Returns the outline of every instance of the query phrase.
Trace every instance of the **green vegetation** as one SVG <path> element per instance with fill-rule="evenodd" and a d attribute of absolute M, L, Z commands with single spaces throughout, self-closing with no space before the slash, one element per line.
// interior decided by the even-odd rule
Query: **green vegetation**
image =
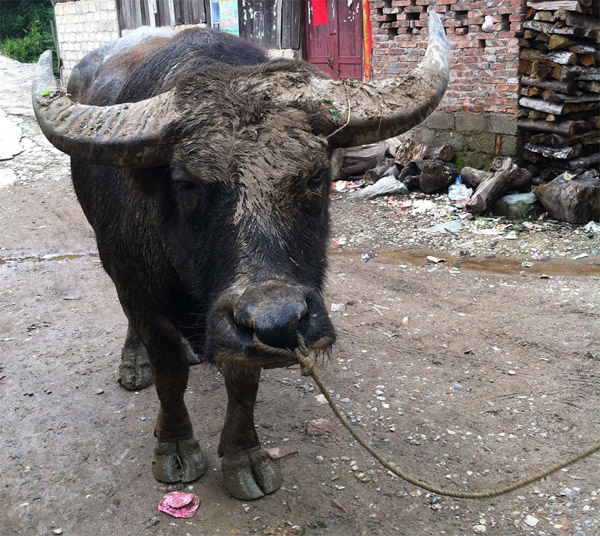
<path fill-rule="evenodd" d="M 36 62 L 39 56 L 46 50 L 50 49 L 54 51 L 55 49 L 50 26 L 50 22 L 53 18 L 53 9 L 51 0 L 0 0 L 0 53 L 19 61 L 29 63 Z"/>

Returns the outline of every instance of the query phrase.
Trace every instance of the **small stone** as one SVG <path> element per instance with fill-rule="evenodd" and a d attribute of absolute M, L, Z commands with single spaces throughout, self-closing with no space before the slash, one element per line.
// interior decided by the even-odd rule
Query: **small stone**
<path fill-rule="evenodd" d="M 273 460 L 277 460 L 293 454 L 298 454 L 298 449 L 294 446 L 290 444 L 287 444 L 280 447 L 277 447 L 265 449 L 265 451 L 269 457 Z"/>
<path fill-rule="evenodd" d="M 333 507 L 347 514 L 349 512 L 348 511 L 345 507 L 339 500 L 340 499 L 334 499 L 331 504 Z"/>
<path fill-rule="evenodd" d="M 149 524 L 152 526 L 155 526 L 159 524 L 160 522 L 159 518 L 153 517 L 149 520 Z"/>
<path fill-rule="evenodd" d="M 484 525 L 476 525 L 472 527 L 474 533 L 479 534 L 483 534 L 487 532 L 487 527 Z"/>
<path fill-rule="evenodd" d="M 100 395 L 104 393 L 105 392 L 101 389 L 97 389 L 96 392 L 97 395 Z"/>
<path fill-rule="evenodd" d="M 527 515 L 524 520 L 525 523 L 529 526 L 534 527 L 538 524 L 539 520 L 535 517 L 531 515 Z"/>
<path fill-rule="evenodd" d="M 54 535 L 62 535 L 63 533 L 63 529 L 59 528 L 55 528 L 57 529 L 53 529 L 53 531 L 52 531 Z"/>

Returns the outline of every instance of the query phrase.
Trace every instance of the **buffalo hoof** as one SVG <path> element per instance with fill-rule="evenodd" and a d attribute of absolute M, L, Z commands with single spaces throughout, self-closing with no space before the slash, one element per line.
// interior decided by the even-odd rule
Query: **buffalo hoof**
<path fill-rule="evenodd" d="M 152 378 L 149 359 L 145 346 L 141 343 L 139 346 L 131 347 L 124 347 L 122 351 L 122 360 L 119 369 L 119 377 L 118 382 L 126 389 L 131 391 L 142 390 L 152 384 Z"/>
<path fill-rule="evenodd" d="M 233 497 L 243 500 L 253 500 L 274 492 L 280 487 L 282 480 L 279 470 L 262 449 L 255 448 L 248 450 L 242 451 L 234 455 L 225 455 L 222 462 L 222 470 L 226 489 Z"/>
<path fill-rule="evenodd" d="M 205 473 L 207 466 L 206 457 L 197 441 L 194 438 L 190 439 L 171 442 L 165 441 L 164 442 L 158 441 L 154 453 L 152 465 L 152 472 L 155 479 L 164 483 L 190 482 L 198 479 Z"/>

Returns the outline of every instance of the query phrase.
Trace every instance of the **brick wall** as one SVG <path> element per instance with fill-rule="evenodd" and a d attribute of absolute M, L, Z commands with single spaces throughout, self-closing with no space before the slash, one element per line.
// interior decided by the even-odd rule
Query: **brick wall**
<path fill-rule="evenodd" d="M 518 109 L 519 87 L 518 73 L 519 45 L 517 36 L 524 18 L 526 0 L 370 0 L 373 43 L 372 67 L 374 80 L 391 77 L 413 69 L 422 59 L 427 45 L 427 10 L 432 9 L 441 14 L 451 49 L 451 71 L 449 87 L 439 109 L 418 132 L 427 143 L 451 142 L 459 151 L 481 153 L 483 158 L 489 153 L 515 155 L 517 148 L 516 114 Z"/>
<path fill-rule="evenodd" d="M 119 31 L 116 4 L 115 0 L 81 0 L 72 2 L 58 3 L 54 7 L 59 46 L 59 51 L 62 62 L 61 73 L 61 80 L 66 83 L 75 64 L 88 53 L 100 46 L 119 38 Z"/>

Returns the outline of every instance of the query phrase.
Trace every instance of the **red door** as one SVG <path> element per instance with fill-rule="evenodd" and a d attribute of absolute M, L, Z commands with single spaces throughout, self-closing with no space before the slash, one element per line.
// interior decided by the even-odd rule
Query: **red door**
<path fill-rule="evenodd" d="M 334 79 L 353 79 L 362 80 L 362 0 L 308 0 L 307 4 L 305 49 L 306 59 Z"/>

